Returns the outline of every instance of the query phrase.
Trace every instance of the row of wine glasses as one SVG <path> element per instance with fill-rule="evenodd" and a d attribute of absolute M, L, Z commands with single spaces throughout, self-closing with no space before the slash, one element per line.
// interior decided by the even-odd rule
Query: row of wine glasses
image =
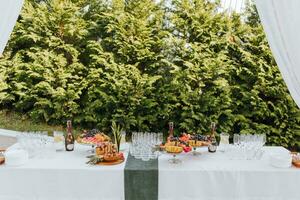
<path fill-rule="evenodd" d="M 137 159 L 141 159 L 144 161 L 148 161 L 151 159 L 155 159 L 157 158 L 159 153 L 155 147 L 163 142 L 163 133 L 143 132 L 133 132 L 132 135 L 132 142 L 130 146 L 130 154 L 136 158 Z"/>
<path fill-rule="evenodd" d="M 263 153 L 262 147 L 265 145 L 266 141 L 266 135 L 264 134 L 253 134 L 255 135 L 249 134 L 234 134 L 233 141 L 233 145 L 230 145 L 228 149 L 229 154 L 232 159 L 244 159 L 248 160 L 259 159 L 262 157 Z"/>
<path fill-rule="evenodd" d="M 17 136 L 18 143 L 20 144 L 20 147 L 28 152 L 30 158 L 34 157 L 45 158 L 51 156 L 52 152 L 56 151 L 55 150 L 53 137 L 48 137 L 48 132 L 44 131 L 38 131 L 34 132 L 23 132 Z"/>

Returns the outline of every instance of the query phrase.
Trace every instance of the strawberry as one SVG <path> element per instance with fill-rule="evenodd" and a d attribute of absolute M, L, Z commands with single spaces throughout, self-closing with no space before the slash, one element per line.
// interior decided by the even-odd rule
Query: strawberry
<path fill-rule="evenodd" d="M 193 149 L 189 146 L 185 146 L 183 149 L 185 153 L 189 152 Z"/>
<path fill-rule="evenodd" d="M 121 152 L 119 152 L 119 155 L 120 159 L 124 159 L 124 154 Z"/>

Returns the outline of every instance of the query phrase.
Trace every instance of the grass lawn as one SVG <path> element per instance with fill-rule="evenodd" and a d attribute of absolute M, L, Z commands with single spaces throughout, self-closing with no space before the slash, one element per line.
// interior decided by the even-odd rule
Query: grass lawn
<path fill-rule="evenodd" d="M 6 110 L 0 110 L 0 128 L 18 131 L 49 131 L 47 132 L 51 133 L 54 131 L 62 131 L 66 129 L 64 128 L 66 127 L 49 125 L 45 123 L 40 123 L 34 122 L 27 117 L 14 112 L 13 112 Z"/>

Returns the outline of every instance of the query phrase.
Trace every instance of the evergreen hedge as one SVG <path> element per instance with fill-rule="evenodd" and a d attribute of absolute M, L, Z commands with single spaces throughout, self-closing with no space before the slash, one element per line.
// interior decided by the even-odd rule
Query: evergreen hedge
<path fill-rule="evenodd" d="M 300 113 L 289 93 L 274 60 L 254 7 L 249 5 L 248 11 L 240 15 L 236 14 L 229 15 L 218 10 L 219 4 L 206 0 L 175 0 L 171 1 L 135 0 L 51 0 L 43 1 L 27 0 L 23 9 L 0 64 L 0 105 L 2 109 L 9 109 L 26 114 L 35 120 L 47 122 L 51 124 L 64 124 L 69 117 L 78 125 L 89 128 L 96 127 L 108 132 L 112 120 L 118 121 L 128 131 L 166 131 L 168 121 L 174 121 L 177 131 L 207 133 L 212 120 L 218 122 L 218 132 L 239 133 L 267 133 L 269 144 L 300 148 Z"/>

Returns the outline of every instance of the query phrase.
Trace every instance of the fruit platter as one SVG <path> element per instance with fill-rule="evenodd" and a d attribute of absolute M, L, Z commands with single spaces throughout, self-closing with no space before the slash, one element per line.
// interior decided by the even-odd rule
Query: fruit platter
<path fill-rule="evenodd" d="M 291 153 L 292 157 L 292 163 L 295 167 L 300 168 L 300 154 L 296 152 L 293 152 Z"/>
<path fill-rule="evenodd" d="M 173 158 L 169 160 L 170 162 L 175 164 L 181 162 L 180 160 L 176 158 L 176 154 L 177 155 L 183 152 L 187 153 L 193 150 L 193 155 L 197 155 L 201 154 L 195 151 L 199 147 L 208 146 L 209 144 L 209 138 L 206 136 L 195 134 L 190 134 L 184 133 L 180 135 L 182 136 L 169 136 L 167 139 L 166 143 L 164 143 L 160 145 L 160 149 L 168 153 L 173 155 Z"/>
<path fill-rule="evenodd" d="M 186 141 L 181 141 L 179 137 L 170 136 L 169 138 L 168 136 L 167 142 L 162 144 L 160 147 L 163 150 L 168 153 L 172 155 L 172 159 L 169 160 L 170 163 L 175 164 L 181 163 L 181 159 L 180 161 L 176 156 L 181 153 L 184 152 L 186 153 L 191 151 L 192 149 Z"/>
<path fill-rule="evenodd" d="M 88 155 L 89 160 L 87 163 L 87 164 L 94 165 L 115 165 L 124 162 L 124 156 L 122 152 L 118 152 L 117 149 L 116 145 L 110 142 L 104 142 L 102 143 L 97 145 L 95 153 L 95 155 L 89 156 Z"/>
<path fill-rule="evenodd" d="M 111 141 L 111 138 L 105 134 L 96 129 L 94 129 L 87 131 L 88 130 L 84 130 L 82 134 L 77 138 L 77 142 L 81 144 L 95 146 L 104 142 L 108 142 Z"/>
<path fill-rule="evenodd" d="M 4 163 L 5 161 L 5 159 L 1 152 L 0 153 L 0 165 Z"/>
<path fill-rule="evenodd" d="M 3 164 L 4 164 L 5 160 L 4 154 L 5 150 L 4 148 L 0 148 L 0 165 Z"/>
<path fill-rule="evenodd" d="M 208 146 L 209 144 L 209 137 L 207 136 L 202 135 L 198 134 L 191 134 L 183 133 L 179 138 L 180 141 L 188 143 L 190 146 L 195 147 Z"/>
<path fill-rule="evenodd" d="M 209 143 L 209 138 L 206 136 L 198 134 L 189 134 L 183 133 L 181 137 L 180 138 L 181 141 L 185 141 L 187 144 L 193 148 L 193 154 L 194 156 L 198 155 L 202 155 L 201 154 L 200 152 L 197 152 L 197 148 L 204 147 L 208 146 L 210 142 Z"/>

